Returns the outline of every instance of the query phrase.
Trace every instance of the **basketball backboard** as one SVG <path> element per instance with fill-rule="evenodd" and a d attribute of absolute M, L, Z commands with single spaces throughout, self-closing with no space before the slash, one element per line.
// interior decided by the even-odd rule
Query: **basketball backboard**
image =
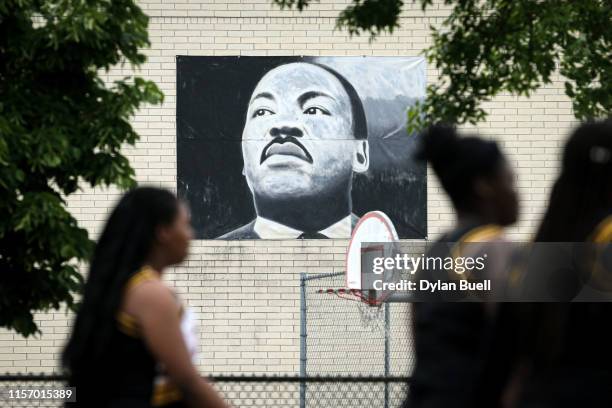
<path fill-rule="evenodd" d="M 365 214 L 358 222 L 353 231 L 352 236 L 347 249 L 346 266 L 346 287 L 355 290 L 362 290 L 362 260 L 377 257 L 386 257 L 393 255 L 390 253 L 385 253 L 390 251 L 391 246 L 384 244 L 392 243 L 398 240 L 397 234 L 392 222 L 383 212 L 377 211 L 373 211 Z M 384 293 L 368 293 L 365 299 L 371 302 L 376 302 L 379 298 L 384 297 Z"/>

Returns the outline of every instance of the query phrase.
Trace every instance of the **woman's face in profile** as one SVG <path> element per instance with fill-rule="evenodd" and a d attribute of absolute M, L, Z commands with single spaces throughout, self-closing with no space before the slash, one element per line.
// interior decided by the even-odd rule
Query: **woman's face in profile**
<path fill-rule="evenodd" d="M 517 221 L 519 210 L 519 201 L 515 183 L 516 175 L 507 162 L 504 162 L 497 176 L 495 184 L 494 205 L 496 206 L 498 213 L 498 223 L 501 225 L 511 225 Z"/>
<path fill-rule="evenodd" d="M 177 215 L 173 223 L 163 228 L 163 233 L 159 234 L 162 238 L 161 244 L 166 251 L 171 264 L 177 264 L 182 262 L 188 255 L 190 242 L 193 237 L 193 230 L 191 226 L 190 213 L 186 204 L 180 201 Z"/>

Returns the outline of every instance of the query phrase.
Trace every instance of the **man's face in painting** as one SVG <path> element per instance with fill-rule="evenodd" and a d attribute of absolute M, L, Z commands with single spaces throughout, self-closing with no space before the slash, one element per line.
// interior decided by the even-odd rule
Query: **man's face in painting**
<path fill-rule="evenodd" d="M 249 104 L 242 139 L 242 148 L 244 163 L 244 171 L 249 187 L 256 198 L 276 199 L 304 197 L 337 191 L 349 192 L 353 172 L 367 171 L 369 155 L 367 141 L 355 139 L 351 102 L 348 94 L 340 81 L 332 74 L 321 67 L 306 63 L 291 63 L 273 69 L 262 78 L 254 91 Z"/>

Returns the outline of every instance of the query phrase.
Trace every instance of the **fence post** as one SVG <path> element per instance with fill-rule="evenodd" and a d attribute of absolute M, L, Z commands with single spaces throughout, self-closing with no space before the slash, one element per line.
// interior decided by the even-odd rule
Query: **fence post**
<path fill-rule="evenodd" d="M 306 314 L 307 310 L 306 293 L 306 273 L 300 273 L 300 377 L 305 378 L 307 374 L 306 372 L 307 354 L 307 329 Z M 300 408 L 305 408 L 306 390 L 306 385 L 305 381 L 300 381 Z"/>
<path fill-rule="evenodd" d="M 384 306 L 384 323 L 385 327 L 384 332 L 384 374 L 385 378 L 388 378 L 390 374 L 390 338 L 389 340 L 390 332 L 390 310 L 389 312 L 390 303 L 385 302 Z M 389 385 L 388 381 L 385 381 L 384 386 L 384 408 L 389 408 Z"/>

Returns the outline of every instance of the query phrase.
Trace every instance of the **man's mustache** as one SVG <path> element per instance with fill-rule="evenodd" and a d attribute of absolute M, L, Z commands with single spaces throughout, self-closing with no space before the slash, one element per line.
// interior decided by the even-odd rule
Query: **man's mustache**
<path fill-rule="evenodd" d="M 293 155 L 306 161 L 312 164 L 313 163 L 313 159 L 309 152 L 297 138 L 293 136 L 290 135 L 283 137 L 278 136 L 272 139 L 264 148 L 261 155 L 260 160 L 260 165 L 268 158 L 275 153 L 269 154 L 269 151 L 271 147 L 277 144 L 282 145 L 286 143 L 292 143 L 298 147 L 303 152 L 303 156 L 301 155 L 296 155 L 289 152 L 285 153 L 288 155 Z"/>

